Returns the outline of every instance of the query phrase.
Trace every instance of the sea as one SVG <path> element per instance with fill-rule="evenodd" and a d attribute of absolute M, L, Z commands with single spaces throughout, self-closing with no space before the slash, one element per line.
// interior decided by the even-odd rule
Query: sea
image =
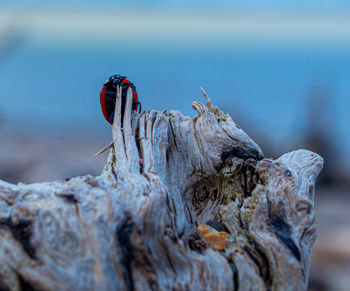
<path fill-rule="evenodd" d="M 258 135 L 277 144 L 296 144 L 309 130 L 315 126 L 329 138 L 335 150 L 350 159 L 350 111 L 350 52 L 347 48 L 337 47 L 299 46 L 295 47 L 267 45 L 263 46 L 228 46 L 212 43 L 208 46 L 157 46 L 157 40 L 150 46 L 137 45 L 137 39 L 130 45 L 103 45 L 85 41 L 80 44 L 76 39 L 74 44 L 57 42 L 53 45 L 35 39 L 25 40 L 5 54 L 0 55 L 0 126 L 10 126 L 34 132 L 68 132 L 110 134 L 110 127 L 101 114 L 99 99 L 99 93 L 105 80 L 111 75 L 117 73 L 126 75 L 136 86 L 144 110 L 177 110 L 192 117 L 196 114 L 190 106 L 194 100 L 205 101 L 200 91 L 200 86 L 204 88 L 214 103 L 245 128 L 249 135 Z"/>

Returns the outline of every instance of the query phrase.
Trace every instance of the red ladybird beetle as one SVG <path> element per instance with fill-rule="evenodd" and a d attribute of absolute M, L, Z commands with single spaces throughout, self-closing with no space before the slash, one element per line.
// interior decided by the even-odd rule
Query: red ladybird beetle
<path fill-rule="evenodd" d="M 129 81 L 126 76 L 118 75 L 113 75 L 105 82 L 101 91 L 100 92 L 100 102 L 102 111 L 105 118 L 110 124 L 113 124 L 114 115 L 116 98 L 117 98 L 117 87 L 120 86 L 122 90 L 122 94 L 121 115 L 123 120 L 126 102 L 126 96 L 128 87 L 132 88 L 133 93 L 133 97 L 132 110 L 137 111 L 138 107 L 141 113 L 141 104 L 138 100 L 138 96 L 135 85 Z"/>

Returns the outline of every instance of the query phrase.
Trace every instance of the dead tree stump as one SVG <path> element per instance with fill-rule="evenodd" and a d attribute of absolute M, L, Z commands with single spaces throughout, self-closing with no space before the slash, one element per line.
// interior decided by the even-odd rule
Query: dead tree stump
<path fill-rule="evenodd" d="M 148 111 L 137 115 L 131 112 L 132 93 L 129 89 L 122 131 L 119 97 L 112 131 L 114 144 L 102 173 L 99 177 L 85 176 L 63 181 L 27 185 L 23 184 L 13 185 L 0 181 L 0 290 L 306 290 L 308 282 L 309 257 L 316 234 L 314 211 L 314 183 L 323 165 L 323 158 L 307 150 L 299 150 L 285 154 L 276 160 L 265 159 L 260 148 L 232 119 L 213 106 L 208 97 L 206 105 L 196 101 L 191 106 L 199 113 L 193 120 L 176 111 Z"/>

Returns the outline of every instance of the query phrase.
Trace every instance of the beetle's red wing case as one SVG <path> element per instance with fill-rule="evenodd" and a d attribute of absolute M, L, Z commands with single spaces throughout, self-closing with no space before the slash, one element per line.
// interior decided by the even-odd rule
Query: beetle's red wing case
<path fill-rule="evenodd" d="M 107 115 L 106 108 L 106 96 L 105 94 L 106 86 L 103 86 L 103 87 L 100 92 L 100 103 L 103 114 L 106 120 L 111 124 L 113 124 L 113 122 L 109 120 L 108 113 Z"/>

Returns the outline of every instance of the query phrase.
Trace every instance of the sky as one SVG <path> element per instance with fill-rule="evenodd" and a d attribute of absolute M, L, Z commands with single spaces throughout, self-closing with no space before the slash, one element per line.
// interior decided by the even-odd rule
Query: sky
<path fill-rule="evenodd" d="M 97 9 L 80 9 L 75 6 L 69 9 L 40 6 L 35 8 L 31 7 L 9 7 L 0 10 L 0 31 L 11 26 L 41 40 L 47 45 L 53 45 L 65 43 L 81 45 L 85 42 L 89 45 L 113 45 L 123 38 L 123 45 L 128 43 L 132 48 L 135 44 L 145 46 L 160 45 L 183 46 L 186 50 L 194 44 L 209 47 L 215 47 L 216 43 L 233 47 L 243 45 L 252 47 L 257 44 L 294 46 L 301 45 L 312 45 L 321 48 L 331 46 L 350 46 L 350 18 L 347 13 L 339 11 L 316 12 L 304 11 L 300 13 L 296 11 L 285 11 L 277 13 L 273 11 L 238 11 L 237 9 L 204 11 L 184 11 L 177 9 L 164 9 L 156 10 L 127 7 L 120 8 L 115 6 L 108 8 L 102 6 Z"/>
<path fill-rule="evenodd" d="M 350 2 L 346 0 L 292 0 L 285 1 L 275 0 L 267 0 L 263 1 L 259 0 L 218 0 L 214 1 L 210 0 L 174 0 L 170 1 L 158 0 L 136 0 L 132 1 L 110 0 L 99 1 L 97 0 L 61 0 L 57 1 L 38 0 L 34 1 L 22 0 L 1 0 L 0 4 L 15 5 L 20 4 L 31 5 L 35 4 L 54 5 L 79 5 L 83 4 L 84 6 L 91 5 L 97 6 L 116 5 L 126 5 L 128 6 L 139 5 L 151 7 L 169 7 L 180 6 L 183 8 L 193 6 L 202 6 L 215 7 L 218 9 L 225 7 L 258 8 L 277 9 L 333 9 L 337 10 L 350 9 Z"/>

